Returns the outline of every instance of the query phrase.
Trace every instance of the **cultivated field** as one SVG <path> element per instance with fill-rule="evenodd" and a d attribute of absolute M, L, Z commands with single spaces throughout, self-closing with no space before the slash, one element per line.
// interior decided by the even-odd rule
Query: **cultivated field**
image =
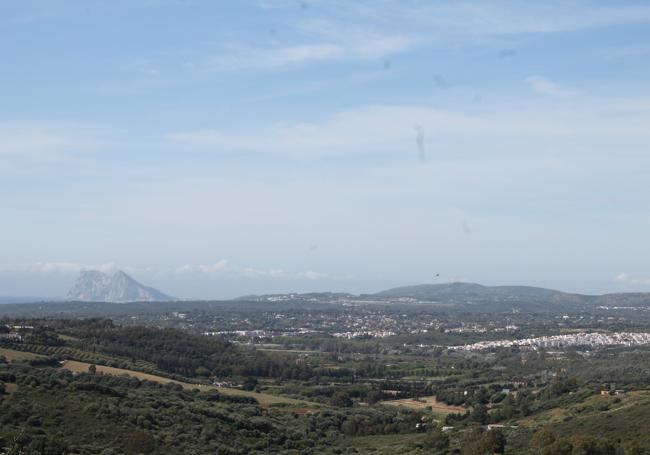
<path fill-rule="evenodd" d="M 96 372 L 102 374 L 118 376 L 128 376 L 135 377 L 141 380 L 146 380 L 163 384 L 172 383 L 177 384 L 186 389 L 197 389 L 203 391 L 216 390 L 225 395 L 240 396 L 245 396 L 254 398 L 263 406 L 268 406 L 274 404 L 280 404 L 299 405 L 312 404 L 302 401 L 273 395 L 223 387 L 218 387 L 210 385 L 193 384 L 159 376 L 130 370 L 105 366 L 101 365 L 96 365 Z M 65 361 L 61 366 L 75 373 L 87 372 L 91 364 L 90 363 L 75 361 Z"/>
<path fill-rule="evenodd" d="M 31 360 L 41 358 L 43 358 L 43 356 L 29 352 L 18 351 L 4 348 L 0 348 L 0 355 L 6 358 L 10 362 L 25 360 Z"/>
<path fill-rule="evenodd" d="M 464 413 L 467 409 L 457 406 L 451 406 L 441 402 L 437 401 L 435 396 L 429 396 L 427 397 L 422 397 L 417 400 L 415 399 L 409 399 L 391 400 L 383 401 L 382 404 L 407 407 L 413 409 L 423 409 L 431 407 L 432 411 L 436 412 L 449 414 L 450 413 Z"/>

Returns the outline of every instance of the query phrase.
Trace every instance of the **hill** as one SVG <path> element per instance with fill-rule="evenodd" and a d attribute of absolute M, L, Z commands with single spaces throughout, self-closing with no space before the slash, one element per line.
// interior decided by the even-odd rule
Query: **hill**
<path fill-rule="evenodd" d="M 475 283 L 455 282 L 439 284 L 424 284 L 398 287 L 374 293 L 356 295 L 345 293 L 322 292 L 318 293 L 299 293 L 256 295 L 241 297 L 235 301 L 242 302 L 273 303 L 274 305 L 292 303 L 303 305 L 318 304 L 344 304 L 352 302 L 359 304 L 389 304 L 442 305 L 447 309 L 458 309 L 472 311 L 499 311 L 515 309 L 526 311 L 546 311 L 552 309 L 556 311 L 585 310 L 599 306 L 612 307 L 650 307 L 650 293 L 617 293 L 601 295 L 590 295 L 565 292 L 557 290 L 531 286 L 487 286 Z"/>
<path fill-rule="evenodd" d="M 83 271 L 77 279 L 75 283 L 68 293 L 67 300 L 81 301 L 122 302 L 143 302 L 166 301 L 174 300 L 174 298 L 165 294 L 158 290 L 141 284 L 125 273 L 121 271 L 117 271 L 112 274 L 109 274 L 98 271 Z"/>
<path fill-rule="evenodd" d="M 568 293 L 550 289 L 527 286 L 486 286 L 474 283 L 456 282 L 455 283 L 433 284 L 427 284 L 399 287 L 364 296 L 377 299 L 411 298 L 426 301 L 477 303 L 486 301 L 503 302 L 541 301 L 549 303 L 587 303 L 592 300 L 592 296 Z"/>

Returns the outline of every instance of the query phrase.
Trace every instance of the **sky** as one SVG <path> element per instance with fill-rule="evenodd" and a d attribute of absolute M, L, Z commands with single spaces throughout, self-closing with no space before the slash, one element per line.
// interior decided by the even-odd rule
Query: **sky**
<path fill-rule="evenodd" d="M 200 0 L 4 0 L 0 10 L 0 296 L 64 296 L 81 270 L 124 270 L 138 280 L 180 298 L 227 298 L 256 293 L 323 291 L 372 292 L 399 285 L 461 281 L 489 284 L 526 284 L 586 293 L 650 291 L 650 153 L 650 3 L 643 1 L 594 1 L 242 0 L 234 1 Z"/>

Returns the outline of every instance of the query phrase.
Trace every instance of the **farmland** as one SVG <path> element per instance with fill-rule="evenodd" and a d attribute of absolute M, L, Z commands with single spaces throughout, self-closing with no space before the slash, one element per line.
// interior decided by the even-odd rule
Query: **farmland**
<path fill-rule="evenodd" d="M 382 403 L 387 405 L 402 406 L 409 408 L 421 410 L 430 408 L 433 412 L 440 413 L 463 413 L 467 409 L 459 406 L 452 406 L 437 400 L 435 396 L 428 396 L 426 397 L 414 398 L 384 401 Z"/>
<path fill-rule="evenodd" d="M 6 359 L 10 362 L 26 360 L 32 360 L 41 358 L 45 358 L 43 356 L 33 353 L 24 351 L 20 351 L 11 349 L 3 348 L 0 347 L 0 357 L 4 357 Z"/>
<path fill-rule="evenodd" d="M 530 454 L 529 445 L 533 440 L 539 449 L 556 450 L 560 445 L 573 447 L 586 440 L 626 453 L 627 441 L 650 446 L 643 424 L 650 415 L 650 381 L 647 370 L 650 352 L 641 346 L 605 346 L 587 353 L 571 347 L 561 352 L 509 349 L 490 352 L 470 352 L 404 343 L 405 338 L 342 340 L 306 334 L 300 340 L 272 350 L 264 343 L 245 342 L 172 329 L 141 326 L 119 326 L 105 319 L 81 320 L 30 320 L 20 342 L 4 343 L 1 351 L 8 362 L 0 366 L 0 382 L 4 383 L 5 438 L 23 430 L 36 411 L 43 416 L 41 429 L 54 436 L 57 427 L 48 425 L 61 419 L 60 407 L 66 409 L 64 416 L 84 415 L 85 432 L 66 437 L 78 453 L 93 454 L 112 446 L 127 447 L 129 442 L 104 436 L 98 428 L 111 427 L 114 433 L 146 432 L 162 447 L 174 447 L 173 453 L 206 453 L 199 443 L 217 453 L 261 453 L 267 443 L 278 453 L 310 453 L 411 454 L 435 453 L 484 455 L 472 442 L 511 455 Z M 216 416 L 221 437 L 201 436 Z M 228 431 L 235 431 L 245 447 L 233 447 Z M 179 412 L 188 420 L 172 428 Z M 57 390 L 57 408 L 51 401 L 51 390 Z M 551 321 L 547 315 L 537 317 L 544 322 Z M 189 430 L 195 436 L 182 439 Z M 113 420 L 103 420 L 108 413 Z"/>
<path fill-rule="evenodd" d="M 296 405 L 294 406 L 309 404 L 303 401 L 268 394 L 251 392 L 232 388 L 221 387 L 205 384 L 197 384 L 180 381 L 156 375 L 130 370 L 100 365 L 95 365 L 97 375 L 101 374 L 115 376 L 127 376 L 134 377 L 142 381 L 149 381 L 164 384 L 177 384 L 185 389 L 190 390 L 195 389 L 201 391 L 217 390 L 219 393 L 232 396 L 242 396 L 256 399 L 263 406 L 268 406 L 276 404 Z M 62 367 L 74 373 L 87 373 L 92 364 L 84 362 L 74 361 L 69 360 L 62 363 Z"/>

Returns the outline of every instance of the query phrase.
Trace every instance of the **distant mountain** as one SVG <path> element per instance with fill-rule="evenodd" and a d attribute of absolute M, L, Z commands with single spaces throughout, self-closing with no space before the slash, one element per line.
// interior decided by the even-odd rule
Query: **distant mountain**
<path fill-rule="evenodd" d="M 75 283 L 68 293 L 67 300 L 78 301 L 119 302 L 139 302 L 170 301 L 175 299 L 155 289 L 141 284 L 122 271 L 117 271 L 111 274 L 104 273 L 99 271 L 83 271 L 77 279 Z"/>
<path fill-rule="evenodd" d="M 573 294 L 555 290 L 528 286 L 486 286 L 474 283 L 456 282 L 441 284 L 428 284 L 399 287 L 361 297 L 369 297 L 381 299 L 392 298 L 409 298 L 427 301 L 450 300 L 460 299 L 466 301 L 475 299 L 482 300 L 515 300 L 519 299 L 532 300 L 543 300 L 548 302 L 559 301 L 572 301 L 576 303 L 584 303 L 592 297 L 577 294 Z"/>
<path fill-rule="evenodd" d="M 485 286 L 480 284 L 463 282 L 438 284 L 426 284 L 398 287 L 375 293 L 357 295 L 345 293 L 320 292 L 310 293 L 295 293 L 260 295 L 252 295 L 241 297 L 235 301 L 260 302 L 278 304 L 282 303 L 307 304 L 381 304 L 430 305 L 439 306 L 447 310 L 470 311 L 509 311 L 513 310 L 530 311 L 564 311 L 587 310 L 596 307 L 641 307 L 650 308 L 650 293 L 625 293 L 598 295 L 587 295 L 529 286 Z"/>
<path fill-rule="evenodd" d="M 369 297 L 379 299 L 410 298 L 429 301 L 433 300 L 444 299 L 451 297 L 469 297 L 482 295 L 486 293 L 488 288 L 480 284 L 470 283 L 458 282 L 456 283 L 434 284 L 425 284 L 399 287 L 393 288 L 373 294 L 363 295 L 361 297 Z"/>
<path fill-rule="evenodd" d="M 614 293 L 612 294 L 606 294 L 594 297 L 592 303 L 597 306 L 606 306 L 610 307 L 614 306 L 621 307 L 650 307 L 650 293 Z"/>
<path fill-rule="evenodd" d="M 558 309 L 566 307 L 567 309 L 594 305 L 598 296 L 593 296 L 569 293 L 550 289 L 526 286 L 486 286 L 474 283 L 457 282 L 455 283 L 414 285 L 394 288 L 373 294 L 360 295 L 360 299 L 413 301 L 421 303 L 432 303 L 455 306 L 454 307 L 488 311 L 497 310 L 503 310 L 515 308 L 528 310 L 543 311 L 551 307 Z"/>

